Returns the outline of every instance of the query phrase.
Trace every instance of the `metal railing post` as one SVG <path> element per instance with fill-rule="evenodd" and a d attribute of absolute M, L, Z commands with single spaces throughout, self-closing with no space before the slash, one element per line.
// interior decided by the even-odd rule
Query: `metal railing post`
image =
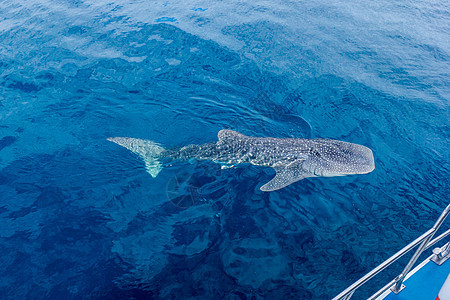
<path fill-rule="evenodd" d="M 427 245 L 441 225 L 447 216 L 450 210 L 450 205 L 448 205 L 441 215 L 432 228 L 433 232 L 422 242 L 417 250 L 403 271 L 396 279 L 396 284 L 390 289 L 396 294 L 400 292 L 404 287 L 403 282 L 407 273 L 408 273 L 419 257 L 425 249 Z"/>
<path fill-rule="evenodd" d="M 398 293 L 402 288 L 402 284 L 406 275 L 410 270 L 422 252 L 449 235 L 450 235 L 450 229 L 449 229 L 436 238 L 431 240 L 450 212 L 450 203 L 442 213 L 433 227 L 385 261 L 361 278 L 339 294 L 332 300 L 347 300 L 351 298 L 353 294 L 357 289 L 386 268 L 398 259 L 420 244 L 420 246 L 403 271 L 398 277 L 394 279 L 371 297 L 368 299 L 374 299 L 390 288 L 394 293 L 398 283 Z M 443 259 L 447 259 L 449 257 L 450 247 L 450 242 L 441 248 Z"/>
<path fill-rule="evenodd" d="M 341 299 L 343 300 L 349 300 L 352 296 L 355 290 L 354 290 L 350 292 Z"/>

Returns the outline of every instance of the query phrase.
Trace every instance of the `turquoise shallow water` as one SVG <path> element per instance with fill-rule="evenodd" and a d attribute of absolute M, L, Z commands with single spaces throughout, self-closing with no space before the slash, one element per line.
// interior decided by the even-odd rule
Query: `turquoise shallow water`
<path fill-rule="evenodd" d="M 178 299 L 182 298 L 273 299 L 283 298 L 326 299 L 333 296 L 430 227 L 448 202 L 449 74 L 449 5 L 441 2 L 341 1 L 307 3 L 300 1 L 223 2 L 115 1 L 2 1 L 0 7 L 0 239 L 1 267 L 0 294 L 9 299 L 129 299 Z M 165 169 L 155 178 L 150 177 L 139 158 L 105 139 L 110 136 L 126 136 L 153 140 L 167 147 L 216 141 L 219 129 L 228 128 L 253 136 L 332 138 L 365 145 L 374 151 L 376 171 L 360 176 L 306 179 L 276 192 L 263 193 L 258 188 L 275 174 L 272 170 L 248 165 L 224 170 L 212 162 L 179 163 Z M 361 297 L 386 281 L 379 278 L 360 293 Z M 394 276 L 402 267 L 392 268 L 384 276 Z"/>

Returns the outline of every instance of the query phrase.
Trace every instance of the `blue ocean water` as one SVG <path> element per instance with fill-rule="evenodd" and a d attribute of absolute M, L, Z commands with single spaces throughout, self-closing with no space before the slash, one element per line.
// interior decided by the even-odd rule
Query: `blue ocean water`
<path fill-rule="evenodd" d="M 82 1 L 0 1 L 0 295 L 5 299 L 170 299 L 329 299 L 430 227 L 449 201 L 449 134 L 450 6 L 444 1 L 254 1 Z M 178 163 L 165 169 L 153 179 L 138 156 L 105 140 L 112 135 L 150 139 L 168 147 L 216 141 L 218 131 L 226 127 L 253 136 L 331 138 L 366 145 L 373 150 L 377 169 L 368 175 L 327 178 L 310 178 L 268 194 L 258 189 L 274 175 L 274 171 L 252 165 L 223 170 L 213 162 Z M 402 270 L 395 266 L 360 292 L 359 297 L 364 297 Z"/>

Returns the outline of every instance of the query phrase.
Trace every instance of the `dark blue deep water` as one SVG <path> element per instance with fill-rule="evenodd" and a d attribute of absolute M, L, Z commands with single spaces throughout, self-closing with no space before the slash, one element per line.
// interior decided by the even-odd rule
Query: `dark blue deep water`
<path fill-rule="evenodd" d="M 0 4 L 0 298 L 13 299 L 329 299 L 432 226 L 449 199 L 450 6 L 446 1 L 335 0 L 329 1 L 166 1 L 2 0 Z M 331 138 L 366 145 L 373 150 L 377 169 L 368 175 L 327 178 L 310 178 L 268 194 L 258 189 L 274 175 L 273 170 L 247 165 L 223 170 L 213 162 L 179 163 L 164 169 L 155 179 L 145 172 L 144 163 L 134 154 L 105 140 L 111 135 L 150 139 L 168 147 L 216 141 L 219 129 L 228 128 L 253 136 Z M 363 298 L 401 271 L 397 265 L 376 279 L 357 296 Z"/>

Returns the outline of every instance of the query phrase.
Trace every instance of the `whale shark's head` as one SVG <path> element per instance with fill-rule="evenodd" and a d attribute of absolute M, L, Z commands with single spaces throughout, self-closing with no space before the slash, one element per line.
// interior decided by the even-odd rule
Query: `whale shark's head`
<path fill-rule="evenodd" d="M 327 177 L 348 175 L 355 174 L 364 174 L 372 172 L 375 168 L 374 158 L 371 149 L 361 145 L 345 142 L 335 140 L 315 139 L 308 159 L 303 163 L 303 168 L 315 176 L 323 176 Z"/>
<path fill-rule="evenodd" d="M 276 172 L 276 176 L 259 188 L 266 192 L 278 190 L 290 184 L 308 177 L 313 177 L 320 176 L 329 177 L 356 174 L 367 174 L 375 169 L 374 159 L 372 151 L 368 148 L 360 145 L 334 140 L 320 139 L 309 140 L 297 139 L 299 140 L 292 139 L 287 142 L 296 145 L 289 149 L 290 154 L 287 160 L 278 161 L 272 165 Z M 276 140 L 279 144 L 283 141 L 279 139 L 270 139 L 269 142 Z"/>

